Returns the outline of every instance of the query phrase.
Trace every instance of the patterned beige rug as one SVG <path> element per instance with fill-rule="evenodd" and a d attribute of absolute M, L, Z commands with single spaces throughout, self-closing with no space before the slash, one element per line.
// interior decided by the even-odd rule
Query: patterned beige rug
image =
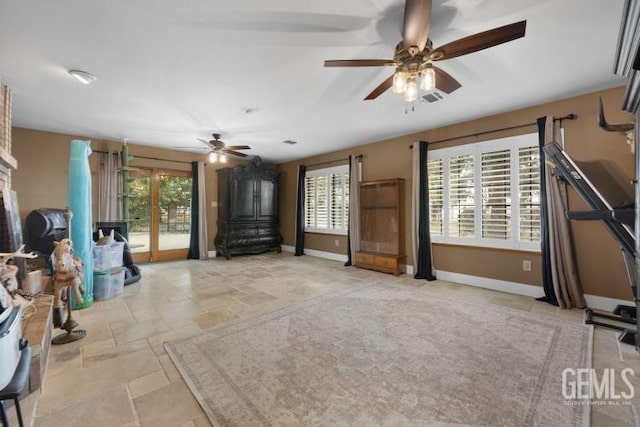
<path fill-rule="evenodd" d="M 491 305 L 479 305 L 438 298 L 416 289 L 400 285 L 372 284 L 335 292 L 253 319 L 236 323 L 203 335 L 164 344 L 186 382 L 214 425 L 396 425 L 508 425 L 581 426 L 589 423 L 588 408 L 566 405 L 561 392 L 562 369 L 590 367 L 592 330 L 586 326 L 570 324 L 529 313 Z"/>

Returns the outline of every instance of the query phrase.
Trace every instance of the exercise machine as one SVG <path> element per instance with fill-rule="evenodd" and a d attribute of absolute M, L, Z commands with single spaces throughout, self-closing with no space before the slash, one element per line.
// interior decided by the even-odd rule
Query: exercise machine
<path fill-rule="evenodd" d="M 637 279 L 636 258 L 636 242 L 634 226 L 636 221 L 634 198 L 609 172 L 601 163 L 577 164 L 555 141 L 544 147 L 547 162 L 556 169 L 557 175 L 570 185 L 592 210 L 586 211 L 566 211 L 566 217 L 571 220 L 598 220 L 603 222 L 607 229 L 620 246 L 628 279 L 632 289 L 635 306 L 619 305 L 610 313 L 604 313 L 590 309 L 586 310 L 586 323 L 619 331 L 618 338 L 620 342 L 633 345 L 640 351 L 640 320 L 637 315 L 640 311 L 640 284 Z M 624 324 L 636 325 L 634 329 L 595 319 L 600 318 Z"/>

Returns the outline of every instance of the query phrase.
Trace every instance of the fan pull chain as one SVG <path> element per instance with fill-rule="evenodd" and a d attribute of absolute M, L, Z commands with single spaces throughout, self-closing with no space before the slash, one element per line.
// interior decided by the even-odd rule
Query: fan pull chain
<path fill-rule="evenodd" d="M 408 114 L 408 109 L 409 103 L 405 103 L 405 114 Z M 412 102 L 411 105 L 411 111 L 414 112 L 415 112 L 415 103 Z"/>

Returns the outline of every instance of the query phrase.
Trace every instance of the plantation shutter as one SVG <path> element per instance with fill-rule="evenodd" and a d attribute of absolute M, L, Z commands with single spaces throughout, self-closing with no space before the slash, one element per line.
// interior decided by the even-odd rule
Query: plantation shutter
<path fill-rule="evenodd" d="M 481 154 L 482 220 L 482 238 L 492 239 L 507 240 L 511 239 L 511 183 L 510 150 L 502 150 Z"/>
<path fill-rule="evenodd" d="M 450 158 L 449 179 L 449 235 L 455 237 L 466 237 L 473 238 L 475 230 L 474 173 L 474 163 L 472 155 L 464 155 Z"/>
<path fill-rule="evenodd" d="M 311 228 L 315 227 L 315 215 L 316 217 L 315 208 L 316 203 L 315 200 L 315 177 L 305 177 L 305 228 Z"/>
<path fill-rule="evenodd" d="M 435 159 L 427 162 L 428 183 L 429 207 L 430 231 L 431 235 L 440 236 L 444 235 L 444 187 L 443 164 L 443 159 Z"/>
<path fill-rule="evenodd" d="M 331 229 L 347 229 L 347 213 L 345 209 L 347 195 L 346 194 L 346 184 L 348 181 L 348 173 L 335 173 L 331 175 Z"/>
<path fill-rule="evenodd" d="M 316 176 L 316 202 L 315 211 L 316 209 L 315 224 L 315 228 L 329 228 L 329 203 L 328 182 L 328 178 L 326 175 Z"/>
<path fill-rule="evenodd" d="M 519 204 L 519 240 L 525 242 L 540 242 L 540 181 L 539 158 L 539 149 L 536 145 L 530 147 L 524 147 L 519 149 L 518 158 Z"/>

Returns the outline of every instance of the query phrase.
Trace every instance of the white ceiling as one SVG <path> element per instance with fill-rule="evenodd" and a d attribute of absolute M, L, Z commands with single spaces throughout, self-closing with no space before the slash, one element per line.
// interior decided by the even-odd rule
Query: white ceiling
<path fill-rule="evenodd" d="M 415 111 L 406 113 L 402 97 L 388 91 L 372 102 L 362 99 L 393 72 L 391 68 L 323 68 L 324 59 L 392 58 L 394 46 L 400 41 L 404 2 L 400 0 L 327 0 L 314 2 L 294 0 L 188 0 L 184 1 L 136 0 L 83 1 L 73 0 L 0 0 L 0 77 L 14 92 L 13 125 L 114 140 L 126 138 L 132 143 L 168 148 L 198 146 L 197 138 L 210 139 L 211 132 L 220 132 L 226 144 L 249 144 L 252 154 L 271 162 L 286 161 L 428 129 L 624 84 L 612 71 L 624 0 L 434 0 L 430 37 L 436 46 L 482 31 L 527 19 L 525 38 L 437 64 L 460 82 L 463 87 L 437 103 L 416 103 Z M 99 80 L 87 87 L 68 76 L 67 69 L 81 69 L 95 74 Z M 284 145 L 283 140 L 297 140 L 297 145 Z M 244 114 L 245 109 L 256 109 L 255 114 Z"/>

